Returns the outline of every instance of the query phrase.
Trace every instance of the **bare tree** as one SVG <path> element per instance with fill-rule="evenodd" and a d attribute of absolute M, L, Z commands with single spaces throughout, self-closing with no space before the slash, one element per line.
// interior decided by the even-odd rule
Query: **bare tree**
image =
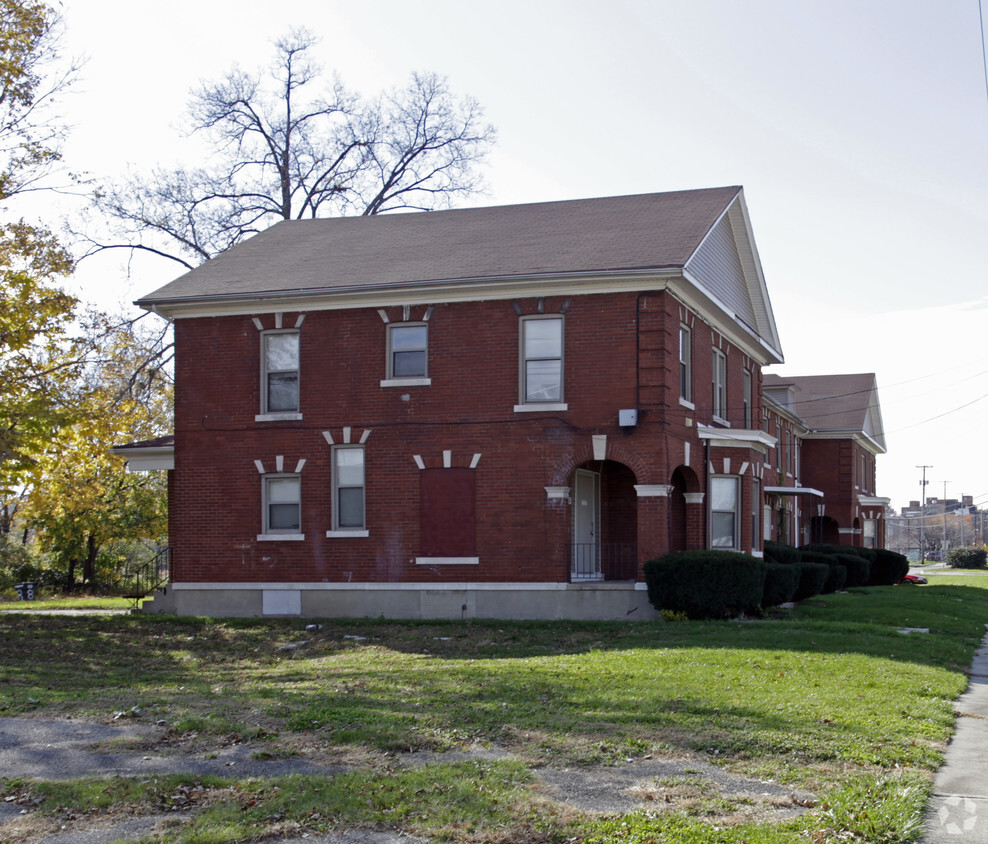
<path fill-rule="evenodd" d="M 402 208 L 423 210 L 449 206 L 453 199 L 481 189 L 478 170 L 494 140 L 494 129 L 483 121 L 483 109 L 472 99 L 455 99 L 442 76 L 414 73 L 408 86 L 367 101 L 350 92 L 336 79 L 325 92 L 314 93 L 324 73 L 311 57 L 318 40 L 306 30 L 296 30 L 275 43 L 276 61 L 267 74 L 234 70 L 218 82 L 203 83 L 193 94 L 189 110 L 190 132 L 205 135 L 216 152 L 211 161 L 199 169 L 157 170 L 149 178 L 133 177 L 94 195 L 95 208 L 111 219 L 116 239 L 87 234 L 88 254 L 112 248 L 149 251 L 191 268 L 277 221 L 335 215 L 373 214 Z"/>

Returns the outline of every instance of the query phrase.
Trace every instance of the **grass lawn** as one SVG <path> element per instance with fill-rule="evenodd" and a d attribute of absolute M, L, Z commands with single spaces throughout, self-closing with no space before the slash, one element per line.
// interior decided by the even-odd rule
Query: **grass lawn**
<path fill-rule="evenodd" d="M 170 776 L 43 782 L 0 779 L 0 792 L 32 806 L 33 832 L 59 827 L 67 813 L 150 813 L 179 803 L 196 808 L 192 819 L 153 841 L 224 842 L 252 840 L 266 834 L 373 826 L 459 842 L 668 842 L 915 841 L 932 777 L 954 725 L 952 702 L 967 686 L 966 671 L 988 623 L 988 577 L 934 576 L 929 586 L 863 589 L 806 602 L 786 617 L 740 622 L 574 623 L 323 621 L 317 631 L 298 620 L 218 620 L 146 616 L 29 616 L 2 612 L 18 604 L 0 604 L 0 716 L 64 717 L 147 722 L 167 729 L 161 745 L 201 753 L 228 742 L 249 742 L 258 758 L 293 758 L 348 765 L 343 776 L 248 779 Z M 696 759 L 739 777 L 770 780 L 812 797 L 800 815 L 781 818 L 746 797 L 721 793 L 699 774 L 649 783 L 647 811 L 600 817 L 568 809 L 540 795 L 538 770 L 622 765 L 641 759 Z M 428 765 L 408 764 L 407 751 L 431 751 Z M 0 842 L 18 840 L 8 825 L 0 828 Z M 900 634 L 905 627 L 930 629 L 928 634 Z"/>

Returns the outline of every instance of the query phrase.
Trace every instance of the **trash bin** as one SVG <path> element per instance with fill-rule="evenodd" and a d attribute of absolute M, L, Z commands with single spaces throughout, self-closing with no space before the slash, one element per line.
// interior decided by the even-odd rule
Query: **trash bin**
<path fill-rule="evenodd" d="M 15 588 L 18 594 L 19 600 L 35 600 L 35 590 L 36 584 L 32 582 L 16 583 Z"/>

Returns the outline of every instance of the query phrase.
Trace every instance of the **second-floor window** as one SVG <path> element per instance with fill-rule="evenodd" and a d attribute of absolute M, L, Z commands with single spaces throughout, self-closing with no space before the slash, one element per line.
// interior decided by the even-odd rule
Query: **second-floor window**
<path fill-rule="evenodd" d="M 751 370 L 745 369 L 743 375 L 743 409 L 744 417 L 743 424 L 745 429 L 751 429 L 752 425 L 752 375 Z"/>
<path fill-rule="evenodd" d="M 714 348 L 712 363 L 712 412 L 714 416 L 723 419 L 727 419 L 727 407 L 726 392 L 727 388 L 726 367 L 726 356 L 720 351 Z"/>
<path fill-rule="evenodd" d="M 563 402 L 563 318 L 559 316 L 548 317 L 524 317 L 521 322 L 521 403 Z"/>
<path fill-rule="evenodd" d="M 282 332 L 267 332 L 262 335 L 262 413 L 297 413 L 299 409 L 299 331 L 284 331 Z"/>
<path fill-rule="evenodd" d="M 685 325 L 680 325 L 679 336 L 679 359 L 680 381 L 680 400 L 691 403 L 693 399 L 692 394 L 692 353 L 691 330 Z"/>
<path fill-rule="evenodd" d="M 388 337 L 388 369 L 387 378 L 392 379 L 421 378 L 427 377 L 428 327 L 426 323 L 416 323 L 414 324 L 396 324 L 389 326 Z"/>

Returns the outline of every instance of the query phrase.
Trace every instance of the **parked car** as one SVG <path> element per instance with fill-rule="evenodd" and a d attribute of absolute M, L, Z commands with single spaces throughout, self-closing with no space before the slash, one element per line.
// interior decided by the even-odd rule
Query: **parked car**
<path fill-rule="evenodd" d="M 905 584 L 922 585 L 928 583 L 928 579 L 921 575 L 906 574 L 899 582 L 899 584 Z"/>

